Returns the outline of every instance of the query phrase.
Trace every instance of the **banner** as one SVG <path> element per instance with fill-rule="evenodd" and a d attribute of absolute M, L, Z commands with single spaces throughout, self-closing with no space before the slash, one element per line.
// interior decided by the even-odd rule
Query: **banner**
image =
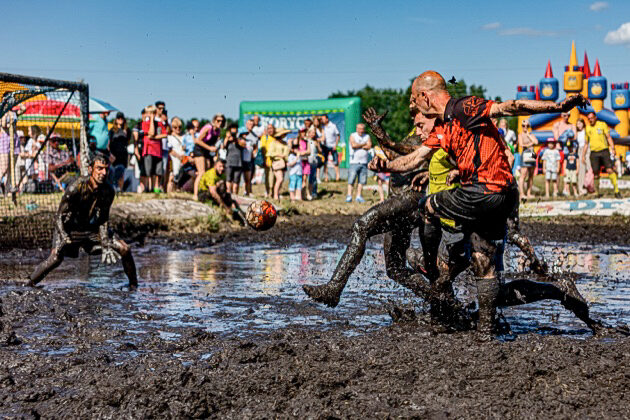
<path fill-rule="evenodd" d="M 581 215 L 610 216 L 615 214 L 624 215 L 630 215 L 630 198 L 624 199 L 604 199 L 565 201 L 528 202 L 521 205 L 519 211 L 520 217 L 542 217 L 566 215 Z"/>
<path fill-rule="evenodd" d="M 360 120 L 361 100 L 357 97 L 346 97 L 321 100 L 256 101 L 243 101 L 240 105 L 239 127 L 244 127 L 246 120 L 254 116 L 260 116 L 262 127 L 272 123 L 277 129 L 288 129 L 295 133 L 304 126 L 304 120 L 315 115 L 327 114 L 331 122 L 336 125 L 340 134 L 340 138 L 337 150 L 339 155 L 339 160 L 342 167 L 346 167 L 348 163 L 348 136 L 355 131 L 356 125 Z"/>

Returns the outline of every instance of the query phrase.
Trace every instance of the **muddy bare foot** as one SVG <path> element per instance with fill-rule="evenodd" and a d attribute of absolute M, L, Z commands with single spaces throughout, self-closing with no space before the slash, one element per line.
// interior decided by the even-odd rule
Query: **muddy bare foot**
<path fill-rule="evenodd" d="M 325 285 L 304 285 L 303 288 L 304 292 L 312 299 L 316 301 L 324 304 L 332 308 L 336 307 L 339 303 L 340 297 L 336 290 L 335 290 L 327 284 Z"/>

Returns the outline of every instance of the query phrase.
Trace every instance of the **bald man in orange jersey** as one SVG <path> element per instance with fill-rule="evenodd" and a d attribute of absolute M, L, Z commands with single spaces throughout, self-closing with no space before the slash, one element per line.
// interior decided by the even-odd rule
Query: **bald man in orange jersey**
<path fill-rule="evenodd" d="M 421 200 L 420 207 L 425 216 L 425 224 L 438 224 L 440 217 L 452 219 L 461 224 L 470 235 L 473 249 L 473 271 L 477 278 L 479 307 L 479 320 L 477 328 L 481 339 L 491 338 L 494 326 L 495 306 L 499 285 L 494 268 L 495 246 L 493 242 L 504 237 L 508 218 L 518 206 L 518 193 L 505 151 L 505 145 L 490 118 L 515 115 L 526 115 L 538 113 L 563 112 L 588 103 L 580 94 L 558 104 L 549 102 L 532 100 L 512 100 L 500 103 L 473 96 L 455 99 L 449 95 L 443 76 L 434 71 L 426 71 L 414 80 L 410 100 L 410 110 L 413 115 L 421 113 L 428 118 L 436 118 L 436 123 L 426 142 L 413 153 L 391 161 L 377 160 L 372 166 L 381 171 L 409 171 L 428 161 L 436 150 L 443 148 L 455 160 L 460 174 L 462 187 L 456 189 L 443 191 Z M 437 248 L 430 250 L 431 255 L 437 255 Z M 430 247 L 440 246 L 429 240 Z M 433 267 L 427 266 L 427 272 L 433 271 Z M 432 259 L 426 264 L 435 264 Z"/>

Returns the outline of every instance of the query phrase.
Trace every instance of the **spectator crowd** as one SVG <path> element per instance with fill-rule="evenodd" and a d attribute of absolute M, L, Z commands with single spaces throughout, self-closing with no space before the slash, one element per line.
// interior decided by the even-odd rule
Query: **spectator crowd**
<path fill-rule="evenodd" d="M 222 114 L 217 114 L 204 125 L 197 118 L 186 122 L 176 115 L 170 118 L 163 100 L 142 109 L 140 118 L 131 128 L 123 112 L 117 112 L 112 122 L 108 122 L 109 112 L 104 112 L 90 123 L 89 142 L 91 151 L 109 154 L 111 162 L 110 181 L 118 191 L 147 192 L 190 192 L 194 200 L 211 201 L 226 209 L 234 208 L 233 195 L 253 196 L 252 183 L 264 183 L 264 197 L 279 200 L 286 190 L 291 201 L 312 200 L 318 198 L 318 183 L 330 180 L 330 165 L 338 182 L 341 176 L 338 147 L 342 137 L 338 127 L 325 115 L 316 115 L 305 119 L 302 127 L 295 132 L 269 124 L 262 126 L 260 117 L 256 115 L 245 121 L 241 129 Z M 523 120 L 521 133 L 516 135 L 505 119 L 494 122 L 514 156 L 514 169 L 522 199 L 533 199 L 533 181 L 536 174 L 544 174 L 544 195 L 551 198 L 560 195 L 582 196 L 598 186 L 599 171 L 592 168 L 604 168 L 616 186 L 616 174 L 623 172 L 611 149 L 612 141 L 606 125 L 590 113 L 586 119 L 581 117 L 575 125 L 569 123 L 569 113 L 563 113 L 560 120 L 553 126 L 553 136 L 542 142 L 532 132 L 528 120 Z M 10 189 L 10 133 L 14 133 L 13 164 L 18 190 L 25 192 L 46 192 L 63 190 L 78 169 L 78 145 L 53 133 L 44 133 L 37 124 L 30 125 L 26 133 L 14 127 L 22 109 L 14 110 L 3 115 L 0 124 L 0 185 L 5 193 Z M 364 203 L 363 189 L 368 179 L 368 163 L 378 151 L 363 124 L 357 124 L 356 129 L 348 138 L 347 202 Z M 376 177 L 380 201 L 384 200 L 383 186 L 388 182 L 388 174 L 378 173 Z"/>
<path fill-rule="evenodd" d="M 601 197 L 599 178 L 601 173 L 605 172 L 612 183 L 615 197 L 621 197 L 618 186 L 618 178 L 630 171 L 630 167 L 624 166 L 622 159 L 617 155 L 607 124 L 599 120 L 594 112 L 587 114 L 586 118 L 580 116 L 575 125 L 569 122 L 570 113 L 566 112 L 561 114 L 561 119 L 553 125 L 552 136 L 542 140 L 535 136 L 528 119 L 522 120 L 521 133 L 517 136 L 508 126 L 506 118 L 495 123 L 514 156 L 514 174 L 518 179 L 518 185 L 521 199 L 526 200 L 533 199 L 534 177 L 538 174 L 544 175 L 544 197 L 549 198 L 561 196 L 570 197 L 577 197 L 596 192 Z M 625 156 L 626 165 L 630 160 Z"/>
<path fill-rule="evenodd" d="M 231 207 L 231 195 L 252 196 L 252 183 L 264 183 L 264 198 L 279 200 L 286 189 L 291 202 L 317 199 L 320 180 L 329 181 L 329 165 L 334 171 L 335 180 L 339 181 L 341 176 L 338 150 L 341 134 L 337 126 L 325 115 L 315 115 L 305 119 L 302 127 L 295 132 L 272 124 L 262 125 L 260 116 L 256 115 L 245 121 L 241 130 L 236 123 L 229 124 L 224 114 L 217 114 L 207 123 L 202 125 L 198 119 L 192 119 L 185 125 L 183 119 L 176 116 L 169 118 L 164 101 L 159 101 L 142 109 L 140 118 L 131 129 L 123 113 L 117 112 L 111 129 L 107 129 L 107 113 L 102 113 L 90 128 L 91 150 L 110 153 L 112 162 L 111 181 L 119 191 L 150 192 L 167 192 L 182 191 L 192 193 L 193 200 L 212 201 L 226 209 Z M 372 140 L 366 132 L 364 124 L 358 124 L 349 141 L 349 169 L 347 201 L 364 202 L 362 190 L 367 181 L 368 172 L 367 165 L 373 154 Z M 380 198 L 384 200 L 383 189 L 379 188 Z"/>

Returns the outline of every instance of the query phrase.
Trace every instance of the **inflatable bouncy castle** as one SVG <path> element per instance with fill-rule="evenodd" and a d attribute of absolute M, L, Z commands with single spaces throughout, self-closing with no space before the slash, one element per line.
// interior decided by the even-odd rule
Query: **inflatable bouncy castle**
<path fill-rule="evenodd" d="M 629 114 L 630 106 L 630 94 L 629 83 L 612 83 L 611 88 L 611 109 L 604 108 L 604 102 L 608 93 L 607 79 L 602 74 L 598 59 L 592 73 L 586 52 L 581 67 L 578 63 L 574 41 L 572 44 L 569 65 L 565 67 L 563 82 L 563 89 L 567 97 L 581 93 L 590 100 L 591 106 L 584 108 L 575 108 L 570 112 L 569 122 L 575 124 L 579 117 L 586 121 L 586 115 L 592 111 L 596 113 L 598 120 L 603 121 L 609 126 L 612 139 L 615 144 L 617 156 L 624 160 L 630 144 L 629 130 L 630 126 Z M 517 86 L 516 99 L 535 99 L 551 101 L 558 101 L 560 96 L 558 79 L 554 77 L 552 67 L 549 60 L 546 70 L 545 75 L 539 82 L 538 86 Z M 556 122 L 561 120 L 561 113 L 551 113 L 518 118 L 518 131 L 521 132 L 523 120 L 529 120 L 533 133 L 539 141 L 538 148 L 543 147 L 547 140 L 553 136 L 552 127 Z"/>

